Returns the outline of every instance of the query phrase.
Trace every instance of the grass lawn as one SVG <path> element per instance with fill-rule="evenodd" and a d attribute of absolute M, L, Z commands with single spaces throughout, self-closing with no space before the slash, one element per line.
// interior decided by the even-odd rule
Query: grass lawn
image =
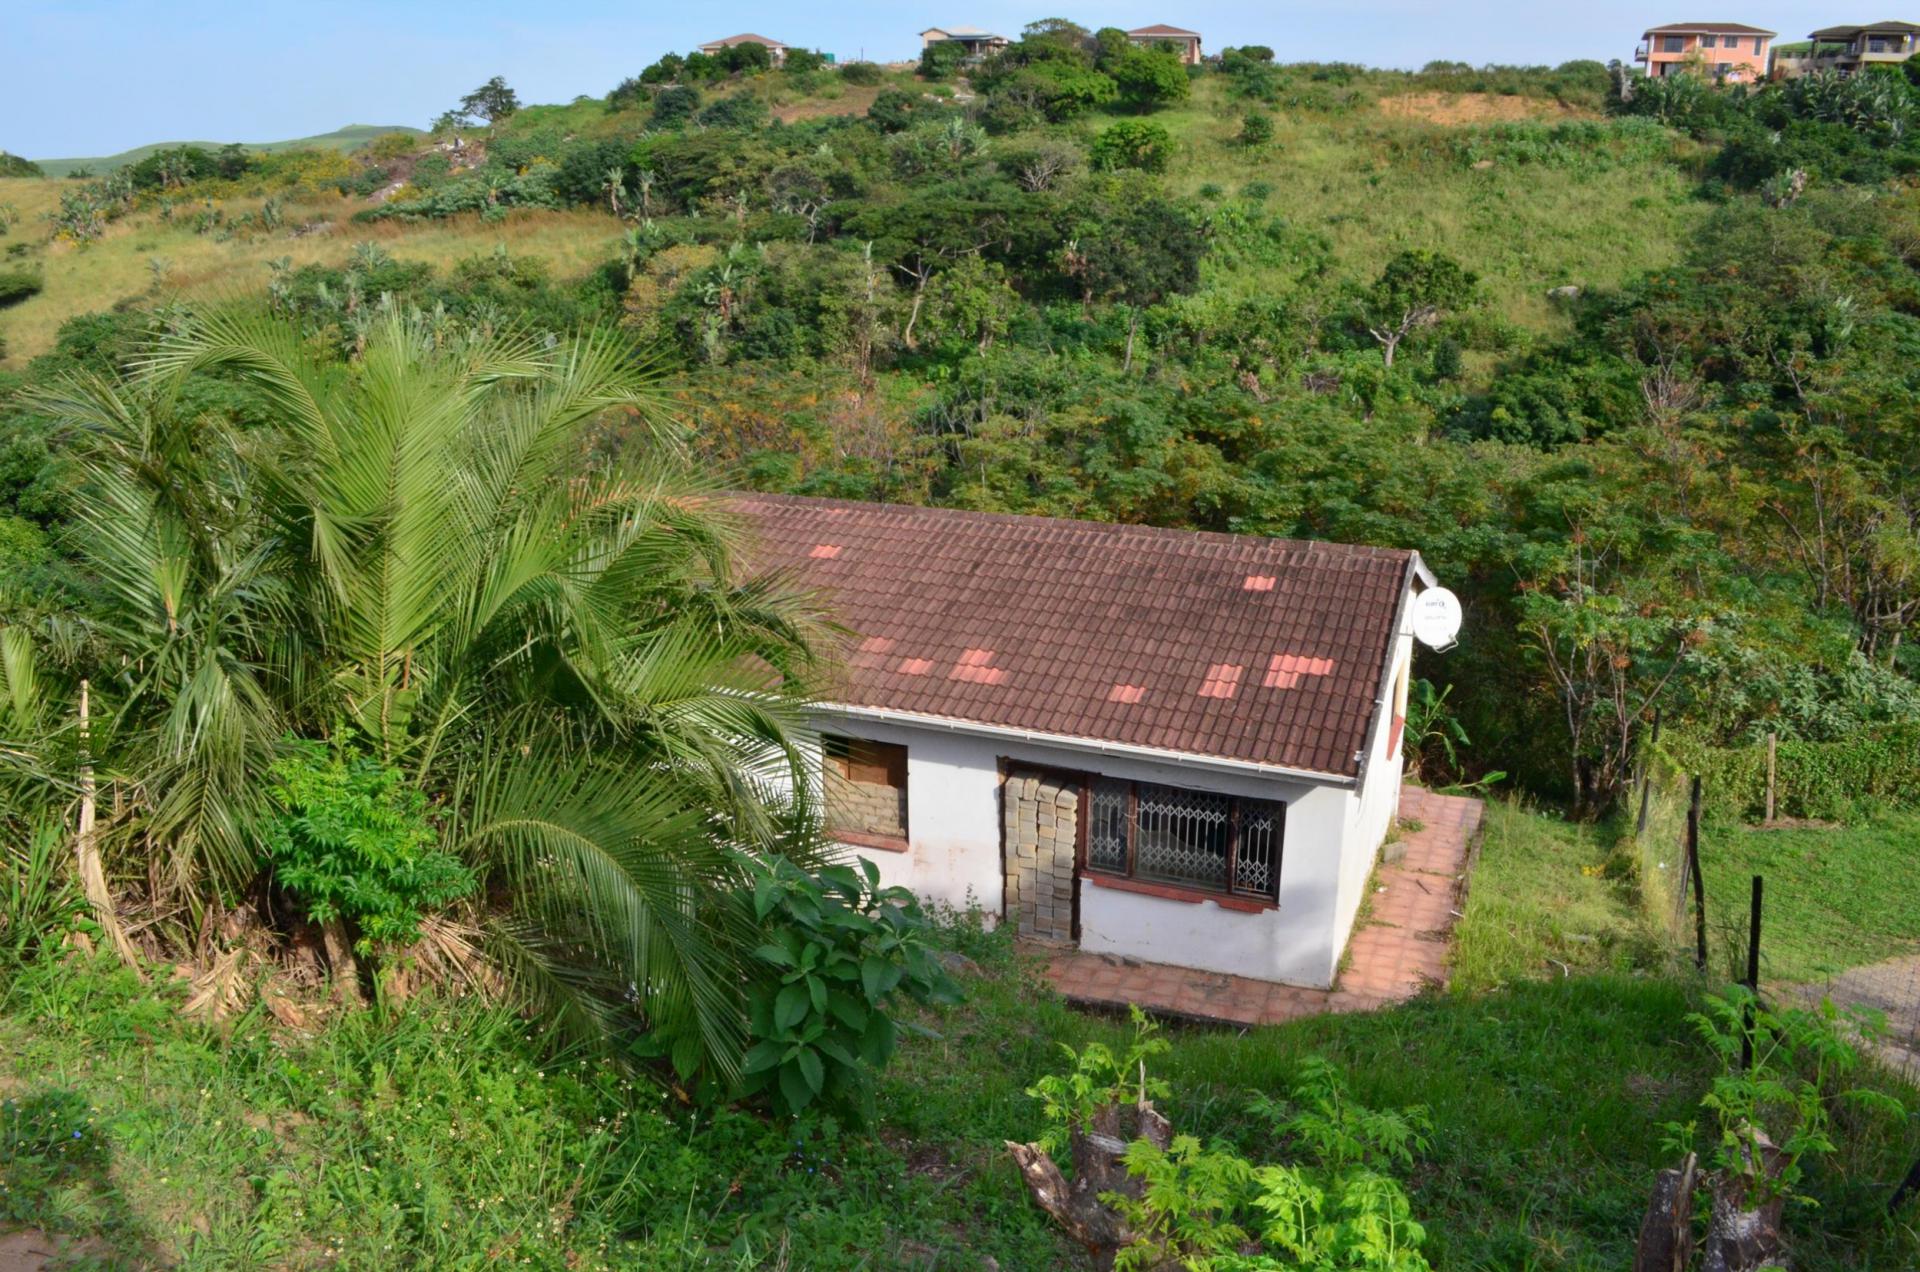
<path fill-rule="evenodd" d="M 1482 991 L 1541 977 L 1566 977 L 1595 972 L 1649 970 L 1664 963 L 1663 947 L 1644 918 L 1632 872 L 1618 859 L 1609 830 L 1532 811 L 1503 798 L 1488 801 L 1479 861 L 1470 880 L 1467 907 L 1457 927 L 1451 978 L 1455 990 Z"/>
<path fill-rule="evenodd" d="M 0 368 L 16 368 L 52 347 L 59 325 L 74 316 L 108 310 L 123 301 L 154 304 L 170 299 L 221 299 L 263 292 L 269 279 L 268 262 L 285 257 L 297 265 L 343 263 L 356 242 L 375 241 L 398 259 L 428 262 L 440 267 L 502 247 L 517 257 L 539 258 L 560 278 L 582 275 L 609 257 L 622 227 L 609 216 L 592 210 L 526 212 L 491 225 L 470 214 L 422 225 L 347 223 L 359 202 L 330 193 L 286 208 L 286 222 L 333 221 L 332 231 L 291 238 L 283 234 L 227 239 L 194 233 L 184 216 L 165 223 L 156 211 L 142 211 L 111 224 L 100 241 L 86 245 L 49 243 L 35 259 L 46 284 L 41 294 L 0 311 L 0 334 L 6 353 Z M 44 241 L 46 213 L 57 205 L 58 182 L 17 179 L 0 179 L 0 203 L 13 203 L 23 214 L 14 241 Z M 258 209 L 264 200 L 257 197 L 221 201 L 230 219 Z"/>
<path fill-rule="evenodd" d="M 125 974 L 72 964 L 29 967 L 0 988 L 0 1096 L 32 1114 L 39 1136 L 18 1134 L 0 1161 L 0 1222 L 93 1237 L 91 1266 L 340 1267 L 904 1268 L 1046 1270 L 1078 1266 L 1075 1254 L 1028 1202 L 1000 1145 L 1041 1129 L 1026 1085 L 1061 1062 L 1057 1043 L 1121 1042 L 1123 1022 L 1067 1008 L 1003 939 L 961 929 L 954 939 L 981 966 L 963 1005 L 926 1014 L 880 1083 L 877 1132 L 844 1131 L 817 1120 L 782 1126 L 739 1111 L 696 1112 L 670 1094 L 575 1056 L 555 1055 L 538 1027 L 470 1002 L 414 1002 L 390 1022 L 366 1012 L 307 1037 L 277 1029 L 258 1011 L 213 1029 L 180 1017 L 181 986 L 141 987 Z M 1377 1106 L 1429 1104 L 1436 1140 L 1408 1181 L 1436 1268 L 1614 1270 L 1625 1264 L 1668 1121 L 1690 1117 L 1709 1074 L 1684 1018 L 1693 992 L 1676 982 L 1601 975 L 1524 982 L 1494 993 L 1437 995 L 1375 1015 L 1328 1017 L 1252 1032 L 1179 1028 L 1161 1069 L 1175 1091 L 1163 1105 L 1178 1127 L 1270 1157 L 1263 1124 L 1244 1113 L 1249 1093 L 1284 1088 L 1302 1056 L 1325 1054 L 1348 1070 L 1355 1096 Z M 1804 1267 L 1910 1267 L 1920 1246 L 1878 1216 L 1885 1194 L 1920 1145 L 1912 1128 L 1847 1126 L 1839 1159 L 1812 1181 L 1823 1207 L 1794 1212 Z M 82 1134 L 65 1174 L 49 1173 L 42 1145 L 67 1145 Z"/>
<path fill-rule="evenodd" d="M 1718 972 L 1745 965 L 1751 876 L 1765 877 L 1762 947 L 1762 983 L 1814 982 L 1849 968 L 1920 951 L 1920 889 L 1914 885 L 1914 858 L 1920 850 L 1920 814 L 1892 814 L 1845 828 L 1770 830 L 1709 826 L 1702 839 L 1702 864 L 1708 901 L 1710 943 Z"/>

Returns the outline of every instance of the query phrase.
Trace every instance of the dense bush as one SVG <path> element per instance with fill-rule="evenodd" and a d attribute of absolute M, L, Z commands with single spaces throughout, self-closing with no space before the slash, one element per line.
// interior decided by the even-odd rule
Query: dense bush
<path fill-rule="evenodd" d="M 1089 153 L 1094 167 L 1103 170 L 1133 168 L 1155 173 L 1164 172 L 1173 155 L 1173 143 L 1170 133 L 1160 125 L 1144 121 L 1120 121 L 1101 131 L 1092 143 Z"/>
<path fill-rule="evenodd" d="M 0 269 L 0 308 L 15 304 L 39 293 L 43 289 L 44 281 L 39 273 L 21 269 Z"/>
<path fill-rule="evenodd" d="M 20 156 L 0 150 L 0 177 L 42 177 L 45 173 L 37 164 Z"/>
<path fill-rule="evenodd" d="M 884 70 L 877 64 L 865 61 L 854 61 L 840 66 L 838 73 L 843 83 L 856 86 L 871 86 L 881 83 L 884 78 Z"/>
<path fill-rule="evenodd" d="M 1778 815 L 1845 822 L 1884 808 L 1920 809 L 1920 726 L 1910 725 L 1861 733 L 1833 741 L 1785 740 L 1778 742 L 1776 760 L 1776 810 Z M 1668 749 L 1684 773 L 1701 775 L 1704 801 L 1711 814 L 1731 820 L 1756 820 L 1765 813 L 1766 747 L 1763 743 L 1740 747 L 1705 747 L 1677 739 Z"/>
<path fill-rule="evenodd" d="M 427 819 L 425 794 L 406 782 L 404 774 L 346 746 L 303 741 L 288 743 L 285 755 L 272 766 L 269 797 L 276 809 L 264 825 L 265 846 L 276 882 L 294 897 L 307 918 L 316 923 L 344 922 L 361 954 L 403 945 L 417 938 L 422 917 L 470 893 L 476 884 L 472 872 L 437 845 L 435 832 Z"/>

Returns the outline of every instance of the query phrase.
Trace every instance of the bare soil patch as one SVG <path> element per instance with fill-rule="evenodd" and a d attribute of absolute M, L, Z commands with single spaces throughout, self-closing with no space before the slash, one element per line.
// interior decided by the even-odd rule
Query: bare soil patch
<path fill-rule="evenodd" d="M 1587 113 L 1551 99 L 1494 94 L 1421 92 L 1382 97 L 1377 104 L 1381 113 L 1394 117 L 1415 119 L 1446 126 L 1584 117 Z"/>
<path fill-rule="evenodd" d="M 783 123 L 793 123 L 808 119 L 849 115 L 858 116 L 865 115 L 882 90 L 881 85 L 842 85 L 841 95 L 834 100 L 808 99 L 788 103 L 775 107 L 772 111 L 773 117 Z"/>

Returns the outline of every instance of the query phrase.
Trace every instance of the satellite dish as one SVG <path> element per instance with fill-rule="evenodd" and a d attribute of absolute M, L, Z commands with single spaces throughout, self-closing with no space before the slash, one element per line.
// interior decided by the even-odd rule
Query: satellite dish
<path fill-rule="evenodd" d="M 1413 635 L 1423 643 L 1437 650 L 1443 650 L 1453 645 L 1462 624 L 1462 606 L 1454 593 L 1443 587 L 1431 587 L 1421 592 L 1414 601 L 1412 624 Z"/>

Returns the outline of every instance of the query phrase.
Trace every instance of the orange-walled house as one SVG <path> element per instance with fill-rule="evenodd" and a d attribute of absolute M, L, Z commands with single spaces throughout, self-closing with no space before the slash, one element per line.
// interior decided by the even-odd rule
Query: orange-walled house
<path fill-rule="evenodd" d="M 1683 22 L 1654 27 L 1644 33 L 1634 60 L 1645 63 L 1649 78 L 1681 73 L 1695 66 L 1715 78 L 1733 82 L 1758 82 L 1768 76 L 1774 32 L 1743 24 L 1715 22 Z"/>

